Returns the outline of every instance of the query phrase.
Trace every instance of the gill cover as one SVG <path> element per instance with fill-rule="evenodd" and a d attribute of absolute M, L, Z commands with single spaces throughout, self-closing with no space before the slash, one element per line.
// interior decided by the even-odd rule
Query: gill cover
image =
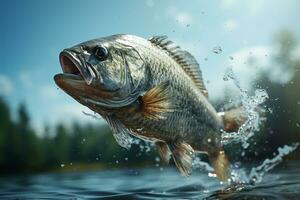
<path fill-rule="evenodd" d="M 103 62 L 102 67 L 106 67 L 108 71 L 110 67 L 114 67 L 111 65 L 120 65 L 120 70 L 118 70 L 120 74 L 119 87 L 115 92 L 115 96 L 113 98 L 109 99 L 102 98 L 98 100 L 95 100 L 86 98 L 85 100 L 88 102 L 99 106 L 111 108 L 115 108 L 127 106 L 137 100 L 140 95 L 143 91 L 145 80 L 145 75 L 146 69 L 144 60 L 137 50 L 131 46 L 125 43 L 121 40 L 117 40 L 108 48 L 112 58 L 112 60 L 108 62 Z M 103 76 L 103 81 L 105 85 L 105 76 L 109 78 L 114 71 L 110 71 Z M 101 69 L 99 69 L 100 73 L 101 75 Z M 117 82 L 117 80 L 114 81 Z"/>

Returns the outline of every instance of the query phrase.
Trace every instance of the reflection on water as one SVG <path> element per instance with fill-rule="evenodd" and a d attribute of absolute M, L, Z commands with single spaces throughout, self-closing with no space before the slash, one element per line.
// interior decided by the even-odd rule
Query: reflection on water
<path fill-rule="evenodd" d="M 297 199 L 300 195 L 300 162 L 296 163 L 290 163 L 281 166 L 281 169 L 277 169 L 265 176 L 262 182 L 254 186 L 252 185 L 235 185 L 228 188 L 220 183 L 214 178 L 208 177 L 206 172 L 194 172 L 192 176 L 188 178 L 180 176 L 176 170 L 168 168 L 162 171 L 158 168 L 152 169 L 135 170 L 131 169 L 124 169 L 93 172 L 82 172 L 54 174 L 45 174 L 28 176 L 8 177 L 2 177 L 0 183 L 0 198 L 9 199 L 16 199 L 20 198 L 31 199 L 43 198 L 54 199 L 96 199 L 100 198 L 115 199 L 180 199 L 184 198 L 201 199 L 266 199 Z"/>

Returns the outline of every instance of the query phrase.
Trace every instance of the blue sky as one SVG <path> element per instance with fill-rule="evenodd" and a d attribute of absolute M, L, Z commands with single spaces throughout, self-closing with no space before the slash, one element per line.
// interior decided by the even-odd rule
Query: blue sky
<path fill-rule="evenodd" d="M 40 130 L 43 124 L 54 124 L 58 122 L 70 123 L 74 120 L 98 122 L 81 113 L 83 110 L 89 111 L 56 88 L 52 76 L 61 71 L 58 59 L 59 52 L 65 48 L 90 39 L 120 33 L 128 33 L 147 38 L 153 35 L 167 35 L 178 44 L 192 53 L 199 61 L 205 80 L 209 81 L 208 88 L 213 97 L 222 93 L 222 76 L 228 64 L 228 57 L 232 54 L 241 59 L 235 59 L 243 62 L 245 52 L 253 51 L 258 56 L 272 51 L 273 35 L 283 28 L 288 28 L 300 39 L 300 29 L 298 17 L 300 17 L 300 1 L 296 0 L 254 0 L 242 1 L 236 0 L 200 1 L 196 0 L 190 1 L 182 1 L 136 0 L 120 1 L 114 0 L 106 1 L 50 0 L 46 1 L 30 0 L 19 1 L 11 0 L 2 0 L 0 4 L 0 40 L 1 44 L 0 53 L 1 57 L 0 72 L 0 93 L 6 100 L 14 111 L 20 102 L 25 102 L 32 117 L 32 124 Z M 223 49 L 221 54 L 214 54 L 212 48 L 219 46 Z M 245 75 L 241 75 L 241 79 L 246 79 Z"/>

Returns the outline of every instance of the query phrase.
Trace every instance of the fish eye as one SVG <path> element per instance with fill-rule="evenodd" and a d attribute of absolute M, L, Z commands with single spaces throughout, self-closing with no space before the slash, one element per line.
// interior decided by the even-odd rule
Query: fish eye
<path fill-rule="evenodd" d="M 107 59 L 109 54 L 107 49 L 106 48 L 102 46 L 98 46 L 97 48 L 96 46 L 95 55 L 100 61 L 103 61 Z"/>

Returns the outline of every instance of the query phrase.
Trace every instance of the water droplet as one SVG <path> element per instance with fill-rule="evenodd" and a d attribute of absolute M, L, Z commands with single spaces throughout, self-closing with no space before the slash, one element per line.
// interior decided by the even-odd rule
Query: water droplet
<path fill-rule="evenodd" d="M 300 124 L 298 123 L 295 124 L 297 125 L 295 126 L 300 127 Z"/>
<path fill-rule="evenodd" d="M 234 57 L 230 56 L 229 57 L 230 60 L 234 60 Z"/>
<path fill-rule="evenodd" d="M 222 52 L 222 48 L 219 46 L 217 46 L 213 48 L 213 52 L 216 54 L 221 54 Z"/>
<path fill-rule="evenodd" d="M 270 108 L 268 108 L 269 113 L 272 114 L 273 114 L 273 110 Z"/>
<path fill-rule="evenodd" d="M 128 161 L 128 159 L 129 158 L 125 157 L 125 161 Z"/>
<path fill-rule="evenodd" d="M 115 162 L 118 166 L 119 162 L 117 159 Z"/>
<path fill-rule="evenodd" d="M 209 172 L 208 175 L 210 177 L 217 177 L 215 173 L 213 173 Z"/>
<path fill-rule="evenodd" d="M 60 165 L 62 169 L 63 168 L 65 167 L 65 164 L 62 164 Z"/>
<path fill-rule="evenodd" d="M 81 142 L 81 144 L 84 144 L 86 140 L 84 137 Z"/>
<path fill-rule="evenodd" d="M 161 159 L 157 156 L 155 159 L 156 162 L 159 162 L 160 160 Z"/>
<path fill-rule="evenodd" d="M 208 58 L 206 57 L 205 56 L 204 61 L 208 61 Z"/>
<path fill-rule="evenodd" d="M 223 76 L 223 80 L 226 81 L 228 81 L 229 80 L 227 76 Z"/>
<path fill-rule="evenodd" d="M 211 142 L 211 138 L 208 138 L 207 141 L 209 144 Z"/>

